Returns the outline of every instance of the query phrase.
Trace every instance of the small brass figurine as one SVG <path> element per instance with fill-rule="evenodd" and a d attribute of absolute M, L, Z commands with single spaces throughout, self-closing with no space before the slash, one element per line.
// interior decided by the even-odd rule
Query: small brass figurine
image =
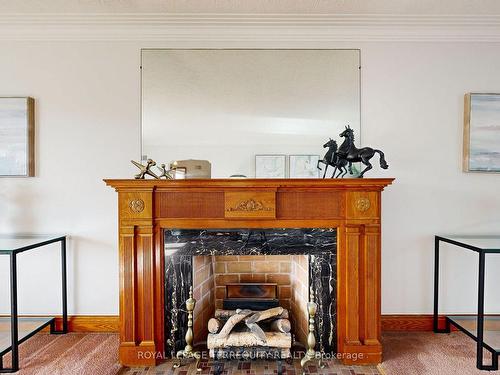
<path fill-rule="evenodd" d="M 308 302 L 307 306 L 309 317 L 309 331 L 307 339 L 307 344 L 308 348 L 306 353 L 301 361 L 302 375 L 306 375 L 305 369 L 305 365 L 310 361 L 317 358 L 317 354 L 315 350 L 316 342 L 314 331 L 315 331 L 315 317 L 318 307 L 315 301 L 313 288 L 311 286 L 310 291 L 310 302 Z M 322 369 L 323 365 L 322 362 L 320 357 L 318 364 Z"/>
<path fill-rule="evenodd" d="M 193 334 L 193 312 L 197 301 L 193 297 L 193 288 L 191 285 L 189 293 L 189 298 L 186 302 L 186 307 L 188 314 L 188 328 L 185 336 L 186 344 L 184 350 L 178 351 L 176 357 L 178 361 L 177 363 L 173 365 L 174 369 L 182 366 L 182 358 L 186 359 L 190 359 L 192 358 L 196 359 L 196 371 L 201 372 L 202 369 L 198 366 L 201 359 L 201 355 L 200 352 L 193 352 L 193 348 L 192 343 L 194 335 Z"/>
<path fill-rule="evenodd" d="M 161 174 L 157 177 L 160 178 L 164 177 L 167 179 L 174 179 L 173 173 L 174 175 L 176 171 L 171 169 L 167 170 L 165 164 L 161 164 L 161 166 L 157 168 L 161 171 Z"/>
<path fill-rule="evenodd" d="M 155 161 L 151 159 L 147 159 L 147 163 L 146 166 L 143 165 L 133 160 L 131 160 L 132 164 L 133 164 L 140 169 L 140 173 L 136 175 L 135 174 L 135 179 L 145 179 L 145 176 L 148 175 L 156 179 L 160 178 L 150 169 L 157 164 L 156 163 Z"/>

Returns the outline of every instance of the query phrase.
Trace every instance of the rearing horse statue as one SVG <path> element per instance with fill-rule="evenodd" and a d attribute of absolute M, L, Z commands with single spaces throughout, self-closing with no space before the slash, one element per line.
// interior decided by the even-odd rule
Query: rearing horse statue
<path fill-rule="evenodd" d="M 338 164 L 342 160 L 349 162 L 349 170 L 352 175 L 352 162 L 361 162 L 367 167 L 359 173 L 361 174 L 357 177 L 362 178 L 367 171 L 373 168 L 370 160 L 377 152 L 380 157 L 380 167 L 384 169 L 388 169 L 388 165 L 385 159 L 384 154 L 381 150 L 366 147 L 358 149 L 354 144 L 354 131 L 348 126 L 346 126 L 344 131 L 338 136 L 345 138 L 344 142 L 340 146 L 336 154 L 339 159 Z"/>

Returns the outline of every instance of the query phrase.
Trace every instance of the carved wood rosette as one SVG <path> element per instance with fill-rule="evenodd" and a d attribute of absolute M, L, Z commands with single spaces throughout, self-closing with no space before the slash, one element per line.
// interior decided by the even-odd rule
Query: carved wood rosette
<path fill-rule="evenodd" d="M 384 187 L 392 183 L 392 179 L 264 180 L 215 180 L 106 180 L 107 184 L 112 186 L 119 192 L 120 325 L 120 362 L 127 366 L 153 366 L 160 358 L 150 354 L 163 353 L 165 335 L 164 318 L 164 271 L 163 228 L 199 229 L 208 228 L 337 228 L 337 348 L 343 363 L 370 364 L 380 363 L 382 358 L 381 328 L 381 193 Z"/>

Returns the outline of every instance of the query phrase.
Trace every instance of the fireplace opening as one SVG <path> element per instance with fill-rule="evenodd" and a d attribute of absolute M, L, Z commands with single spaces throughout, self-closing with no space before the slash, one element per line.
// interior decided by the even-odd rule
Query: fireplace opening
<path fill-rule="evenodd" d="M 197 301 L 194 313 L 194 344 L 200 346 L 208 345 L 210 350 L 215 336 L 227 321 L 227 318 L 237 310 L 266 311 L 278 308 L 284 310 L 264 320 L 263 325 L 266 329 L 268 325 L 291 326 L 286 332 L 272 330 L 268 332 L 276 332 L 272 339 L 282 345 L 286 344 L 287 338 L 278 336 L 289 336 L 290 346 L 286 349 L 290 350 L 292 339 L 295 343 L 305 345 L 307 340 L 308 326 L 307 303 L 309 299 L 309 255 L 234 255 L 230 256 L 193 256 L 193 281 L 194 297 Z M 237 343 L 244 339 L 248 345 L 250 335 L 245 335 L 241 333 L 245 326 L 242 321 L 237 327 L 242 338 L 239 340 L 229 337 L 216 343 L 232 342 Z M 214 332 L 210 332 L 210 324 L 218 329 Z"/>
<path fill-rule="evenodd" d="M 210 357 L 215 359 L 226 358 L 238 354 L 240 358 L 244 358 L 277 356 L 282 359 L 291 358 L 292 336 L 289 310 L 281 306 L 278 297 L 278 284 L 268 283 L 242 283 L 234 284 L 226 284 L 222 308 L 216 310 L 214 317 L 209 320 L 208 325 L 209 332 L 206 344 Z"/>
<path fill-rule="evenodd" d="M 238 346 L 251 346 L 254 351 L 262 330 L 267 337 L 266 343 L 274 350 L 278 350 L 283 358 L 288 356 L 292 345 L 305 347 L 307 342 L 309 291 L 311 287 L 319 307 L 316 322 L 316 339 L 321 352 L 334 352 L 336 343 L 336 230 L 328 228 L 308 228 L 304 229 L 245 229 L 211 230 L 166 230 L 164 234 L 166 275 L 165 280 L 165 318 L 166 348 L 171 354 L 184 347 L 184 338 L 187 324 L 184 303 L 188 296 L 188 291 L 191 286 L 196 303 L 193 316 L 194 345 L 199 348 L 208 348 L 212 357 L 219 347 Z M 239 320 L 228 332 L 236 332 L 233 336 L 225 334 L 228 329 L 220 333 L 230 317 L 242 311 L 244 315 L 232 319 Z M 252 320 L 261 319 L 257 327 L 252 326 Z"/>

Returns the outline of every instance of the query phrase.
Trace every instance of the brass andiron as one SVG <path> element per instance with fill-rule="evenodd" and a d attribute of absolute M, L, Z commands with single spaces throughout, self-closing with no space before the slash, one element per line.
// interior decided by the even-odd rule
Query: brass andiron
<path fill-rule="evenodd" d="M 201 359 L 201 355 L 200 352 L 193 352 L 193 348 L 192 344 L 193 340 L 193 312 L 197 301 L 193 297 L 193 288 L 191 285 L 189 293 L 189 298 L 186 302 L 186 307 L 188 314 L 188 328 L 185 337 L 186 345 L 184 350 L 178 351 L 176 355 L 178 362 L 172 366 L 175 368 L 179 368 L 182 364 L 182 358 L 186 359 L 190 359 L 192 358 L 196 359 L 196 371 L 201 372 L 202 369 L 198 366 Z"/>
<path fill-rule="evenodd" d="M 316 341 L 314 333 L 315 329 L 315 317 L 317 310 L 318 306 L 315 302 L 314 292 L 312 286 L 310 289 L 310 300 L 307 304 L 307 306 L 309 317 L 309 331 L 307 339 L 307 345 L 308 349 L 301 361 L 302 375 L 306 374 L 305 370 L 305 366 L 307 362 L 311 361 L 316 358 L 316 350 L 315 352 Z M 319 366 L 323 367 L 321 360 L 319 358 Z"/>

